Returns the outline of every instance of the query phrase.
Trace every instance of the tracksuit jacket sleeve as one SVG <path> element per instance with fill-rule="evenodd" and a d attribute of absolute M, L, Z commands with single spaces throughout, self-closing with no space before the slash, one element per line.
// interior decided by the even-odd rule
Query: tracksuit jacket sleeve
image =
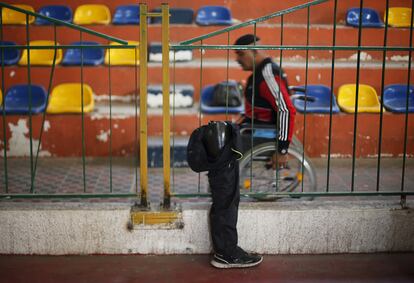
<path fill-rule="evenodd" d="M 294 122 L 296 111 L 290 98 L 286 81 L 273 71 L 272 64 L 268 62 L 261 71 L 264 79 L 260 85 L 260 95 L 269 102 L 276 113 L 279 111 L 278 125 L 279 127 L 279 152 L 288 148 L 293 135 Z"/>

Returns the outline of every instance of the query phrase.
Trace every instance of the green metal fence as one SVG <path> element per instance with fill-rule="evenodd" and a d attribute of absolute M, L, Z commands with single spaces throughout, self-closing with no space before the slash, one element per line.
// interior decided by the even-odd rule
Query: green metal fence
<path fill-rule="evenodd" d="M 308 3 L 235 25 L 175 44 L 170 46 L 172 50 L 192 50 L 200 53 L 200 77 L 198 85 L 203 86 L 204 51 L 215 50 L 227 51 L 226 63 L 227 67 L 226 79 L 229 80 L 229 51 L 242 50 L 275 50 L 279 51 L 278 65 L 283 68 L 283 51 L 306 51 L 306 56 L 304 65 L 305 71 L 305 89 L 308 85 L 309 63 L 309 52 L 316 51 L 328 51 L 332 53 L 331 62 L 331 76 L 330 89 L 334 89 L 337 51 L 357 51 L 356 70 L 355 85 L 360 84 L 361 52 L 370 51 L 382 52 L 382 70 L 381 95 L 384 89 L 384 78 L 386 71 L 386 64 L 387 52 L 394 51 L 404 52 L 408 53 L 407 82 L 407 96 L 404 129 L 404 136 L 399 137 L 404 147 L 402 157 L 401 181 L 399 190 L 380 190 L 380 180 L 381 174 L 387 174 L 381 171 L 381 162 L 383 157 L 381 152 L 383 129 L 383 103 L 381 99 L 381 111 L 378 116 L 380 123 L 378 130 L 379 136 L 376 181 L 376 189 L 372 191 L 357 191 L 355 186 L 357 137 L 358 121 L 359 115 L 357 111 L 359 87 L 356 93 L 352 148 L 352 180 L 349 188 L 344 187 L 340 192 L 330 190 L 332 182 L 330 175 L 332 169 L 331 164 L 332 118 L 332 98 L 329 116 L 329 141 L 327 154 L 326 183 L 322 191 L 313 193 L 300 191 L 296 192 L 273 192 L 272 195 L 283 197 L 288 196 L 292 197 L 309 196 L 315 197 L 328 196 L 401 196 L 401 200 L 405 203 L 406 195 L 414 195 L 414 192 L 405 188 L 406 164 L 408 156 L 407 152 L 408 140 L 407 136 L 409 115 L 408 110 L 409 89 L 411 74 L 413 29 L 413 15 L 411 15 L 411 26 L 409 34 L 409 44 L 405 46 L 388 46 L 388 12 L 390 5 L 390 1 L 386 0 L 385 19 L 383 46 L 370 46 L 362 44 L 362 9 L 365 1 L 360 0 L 359 5 L 360 11 L 359 16 L 358 39 L 357 45 L 341 46 L 337 44 L 338 0 L 316 0 Z M 278 20 L 280 31 L 280 42 L 269 45 L 259 45 L 255 43 L 248 46 L 238 46 L 230 44 L 230 37 L 232 32 L 249 27 L 249 33 L 256 35 L 258 25 L 272 19 Z M 326 45 L 311 45 L 309 39 L 311 23 L 310 18 L 313 8 L 328 2 L 332 4 L 334 10 L 325 12 L 332 12 L 333 16 L 332 27 L 332 44 Z M 299 45 L 287 45 L 283 42 L 285 25 L 285 19 L 288 15 L 292 16 L 301 11 L 306 11 L 307 18 L 306 31 L 306 44 Z M 209 196 L 206 194 L 201 194 L 200 189 L 192 194 L 173 194 L 177 197 Z M 305 107 L 304 120 L 303 138 L 305 146 L 307 113 Z M 227 38 L 227 44 L 215 44 L 214 42 L 222 42 L 223 38 Z M 412 12 L 414 11 L 414 0 L 411 4 Z M 199 120 L 200 125 L 202 120 L 200 113 Z M 253 71 L 253 80 L 254 82 L 255 71 Z M 254 100 L 250 103 L 254 106 Z M 253 193 L 253 196 L 260 196 Z"/>
<path fill-rule="evenodd" d="M 26 15 L 25 33 L 26 37 L 26 45 L 0 45 L 2 62 L 1 69 L 1 80 L 3 97 L 5 94 L 5 75 L 4 52 L 8 49 L 12 49 L 27 50 L 27 83 L 29 87 L 29 112 L 28 116 L 29 124 L 30 152 L 30 189 L 28 193 L 13 193 L 9 192 L 9 180 L 7 146 L 5 103 L 5 99 L 3 99 L 2 124 L 3 146 L 4 180 L 0 180 L 3 188 L 0 194 L 0 198 L 6 199 L 9 198 L 112 198 L 137 197 L 138 193 L 137 180 L 135 183 L 135 192 L 127 193 L 114 193 L 112 182 L 113 177 L 112 166 L 112 116 L 111 53 L 109 51 L 108 77 L 109 99 L 109 165 L 109 191 L 105 193 L 88 193 L 86 176 L 87 176 L 85 145 L 85 123 L 84 100 L 84 58 L 83 54 L 84 50 L 95 48 L 105 48 L 106 50 L 123 49 L 131 49 L 135 50 L 139 46 L 129 45 L 127 41 L 114 37 L 83 27 L 19 8 L 2 2 L 0 2 L 0 41 L 4 41 L 2 10 L 7 8 L 22 13 Z M 55 73 L 57 50 L 80 49 L 81 55 L 80 75 L 81 91 L 81 120 L 82 142 L 82 177 L 83 193 L 76 194 L 72 193 L 63 193 L 46 194 L 37 192 L 35 184 L 38 165 L 40 148 L 45 127 L 46 109 L 42 114 L 42 118 L 39 141 L 36 151 L 34 151 L 33 143 L 32 106 L 32 95 L 30 87 L 32 80 L 33 70 L 30 60 L 30 51 L 35 49 L 44 50 L 54 50 L 54 56 L 52 65 L 50 67 L 50 76 L 47 91 L 46 105 L 49 100 Z M 33 46 L 29 45 L 31 34 L 29 20 L 29 16 L 32 16 L 46 20 L 50 22 L 54 40 L 54 46 Z M 62 27 L 79 31 L 79 40 L 80 44 L 74 45 L 57 45 L 57 36 Z M 98 38 L 117 43 L 120 45 L 101 44 L 99 45 L 81 45 L 86 34 Z M 135 91 L 134 95 L 135 111 L 135 118 L 137 118 L 137 112 L 138 84 L 135 80 Z M 135 181 L 138 177 L 138 154 L 135 154 Z M 135 144 L 138 145 L 138 141 L 137 126 L 135 126 Z M 132 69 L 137 73 L 138 66 L 136 62 Z"/>
<path fill-rule="evenodd" d="M 394 51 L 407 52 L 408 56 L 407 80 L 407 94 L 410 83 L 412 54 L 412 39 L 413 15 L 411 16 L 410 43 L 406 46 L 388 46 L 388 15 L 385 19 L 384 42 L 382 46 L 367 46 L 362 44 L 362 31 L 361 24 L 362 14 L 359 15 L 358 42 L 356 46 L 338 46 L 337 41 L 337 12 L 338 0 L 317 0 L 255 19 L 176 44 L 169 45 L 172 51 L 187 50 L 192 50 L 200 52 L 200 77 L 199 81 L 200 89 L 203 84 L 203 70 L 205 61 L 203 50 L 221 50 L 227 52 L 226 64 L 227 74 L 226 79 L 229 80 L 230 52 L 236 50 L 277 50 L 280 54 L 278 64 L 283 68 L 284 60 L 283 51 L 305 51 L 305 88 L 308 84 L 309 62 L 309 53 L 313 51 L 331 51 L 331 89 L 333 89 L 335 78 L 336 51 L 357 51 L 356 70 L 356 86 L 360 81 L 361 55 L 362 51 L 371 51 L 382 52 L 382 71 L 381 94 L 384 88 L 384 78 L 386 70 L 386 62 L 387 52 Z M 4 56 L 4 51 L 8 48 L 27 49 L 55 49 L 55 56 L 51 69 L 47 93 L 50 93 L 55 69 L 56 51 L 60 49 L 77 48 L 84 50 L 91 48 L 117 49 L 122 48 L 131 49 L 137 46 L 127 45 L 126 41 L 93 31 L 89 29 L 43 16 L 39 14 L 23 10 L 5 3 L 0 3 L 0 7 L 12 9 L 26 14 L 26 37 L 27 45 L 10 46 L 0 45 L 2 60 Z M 323 191 L 311 193 L 301 191 L 288 193 L 274 192 L 274 195 L 295 197 L 306 196 L 400 196 L 403 202 L 407 195 L 414 195 L 413 191 L 406 190 L 404 182 L 406 174 L 406 170 L 408 139 L 408 94 L 405 113 L 404 136 L 400 138 L 403 143 L 401 182 L 399 191 L 385 190 L 380 190 L 381 165 L 382 157 L 381 153 L 383 121 L 382 101 L 379 117 L 380 125 L 378 129 L 379 134 L 378 155 L 376 181 L 376 191 L 356 191 L 355 185 L 356 151 L 357 145 L 356 141 L 358 125 L 358 113 L 355 111 L 354 118 L 352 149 L 352 179 L 350 188 L 344 188 L 339 192 L 330 190 L 332 181 L 330 177 L 331 168 L 332 104 L 329 115 L 329 141 L 327 155 L 326 185 Z M 40 139 L 37 151 L 33 153 L 32 140 L 32 115 L 29 113 L 30 158 L 30 192 L 26 194 L 13 194 L 8 191 L 8 162 L 6 146 L 6 116 L 4 110 L 2 114 L 4 169 L 5 179 L 0 181 L 5 187 L 0 193 L 0 198 L 97 198 L 138 197 L 138 149 L 136 149 L 135 176 L 135 193 L 114 193 L 112 187 L 112 154 L 110 153 L 110 162 L 109 166 L 110 174 L 110 190 L 106 193 L 87 193 L 86 166 L 85 158 L 84 113 L 82 110 L 82 180 L 84 192 L 80 194 L 40 194 L 36 193 L 35 181 L 42 134 L 45 126 L 45 113 L 43 113 Z M 280 42 L 273 45 L 236 46 L 230 44 L 230 38 L 231 32 L 248 27 L 252 28 L 252 33 L 257 34 L 257 25 L 272 19 L 279 20 L 280 34 Z M 327 2 L 333 3 L 332 44 L 328 45 L 309 45 L 310 16 L 313 8 Z M 286 17 L 300 11 L 307 11 L 307 23 L 306 44 L 299 45 L 287 45 L 283 42 Z M 43 18 L 53 23 L 54 46 L 29 46 L 30 34 L 29 16 L 33 16 Z M 78 30 L 81 42 L 85 34 L 96 36 L 103 39 L 120 43 L 122 45 L 101 45 L 97 46 L 73 45 L 56 45 L 56 38 L 61 26 Z M 164 203 L 169 205 L 171 197 L 208 197 L 209 193 L 200 193 L 200 180 L 198 190 L 190 194 L 184 194 L 174 193 L 170 195 L 169 188 L 164 191 Z M 110 125 L 112 117 L 111 92 L 111 63 L 108 67 L 110 114 Z M 206 40 L 212 43 L 217 36 L 227 36 L 227 44 L 205 44 Z M 138 118 L 138 90 L 135 89 L 135 118 Z M 28 57 L 29 63 L 27 67 L 28 84 L 31 85 L 31 75 L 33 71 Z M 5 67 L 2 63 L 2 90 L 4 95 L 5 77 Z M 305 144 L 307 114 L 305 110 L 304 121 L 303 139 Z M 176 85 L 175 77 L 176 61 L 173 57 L 173 85 Z M 3 29 L 2 18 L 0 18 L 0 40 L 3 40 Z M 112 126 L 110 126 L 109 141 L 110 148 L 112 143 Z M 80 67 L 81 73 L 81 82 L 83 85 L 83 63 Z M 358 108 L 358 89 L 357 87 L 355 110 Z M 135 131 L 135 144 L 138 144 L 137 125 Z M 146 206 L 146 191 L 144 191 L 145 195 L 140 197 L 145 201 L 142 205 Z M 387 12 L 391 1 L 386 0 Z M 360 8 L 364 7 L 364 1 L 360 0 Z M 163 115 L 170 115 L 168 108 Z M 134 67 L 135 73 L 139 67 L 136 64 Z M 199 113 L 199 124 L 201 124 L 201 113 Z M 172 118 L 176 111 L 172 108 Z M 173 187 L 178 185 L 173 183 Z"/>

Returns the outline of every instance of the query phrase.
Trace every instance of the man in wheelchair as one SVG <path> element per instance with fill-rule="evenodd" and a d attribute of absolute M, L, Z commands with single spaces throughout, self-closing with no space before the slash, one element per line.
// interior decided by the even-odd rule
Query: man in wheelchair
<path fill-rule="evenodd" d="M 278 151 L 272 157 L 268 164 L 273 169 L 286 167 L 288 159 L 287 155 L 290 143 L 292 139 L 296 111 L 290 98 L 289 90 L 286 75 L 280 67 L 262 50 L 236 50 L 236 60 L 243 70 L 252 72 L 248 79 L 244 89 L 245 107 L 245 116 L 241 124 L 242 128 L 250 128 L 252 135 L 256 128 L 271 128 L 278 131 L 277 140 Z M 260 38 L 252 34 L 246 34 L 237 39 L 234 45 L 258 45 Z M 251 146 L 251 135 L 242 135 L 244 147 Z"/>

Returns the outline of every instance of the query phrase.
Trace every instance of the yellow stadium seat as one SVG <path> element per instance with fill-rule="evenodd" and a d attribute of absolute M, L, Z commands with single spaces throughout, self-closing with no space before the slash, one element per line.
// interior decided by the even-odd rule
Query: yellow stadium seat
<path fill-rule="evenodd" d="M 374 88 L 368 85 L 361 84 L 359 85 L 358 102 L 358 107 L 357 112 L 380 113 L 380 105 L 378 97 L 376 92 Z M 340 87 L 338 93 L 338 105 L 344 112 L 353 113 L 355 112 L 356 90 L 356 84 L 345 84 Z"/>
<path fill-rule="evenodd" d="M 0 105 L 2 105 L 2 99 L 3 97 L 1 89 L 0 90 Z"/>
<path fill-rule="evenodd" d="M 412 14 L 411 8 L 401 7 L 392 7 L 394 8 L 389 8 L 388 13 L 388 24 L 389 26 L 398 27 L 410 27 L 411 25 L 411 12 Z M 384 16 L 384 23 L 385 21 L 385 14 Z"/>
<path fill-rule="evenodd" d="M 105 5 L 101 4 L 86 4 L 84 5 L 79 5 L 75 11 L 73 22 L 80 25 L 97 24 L 110 24 L 111 16 L 109 8 Z"/>
<path fill-rule="evenodd" d="M 79 83 L 65 83 L 56 86 L 52 91 L 49 99 L 49 103 L 47 109 L 47 113 L 82 113 L 81 84 Z M 89 112 L 93 111 L 94 107 L 94 101 L 92 88 L 87 84 L 83 84 L 83 112 Z"/>
<path fill-rule="evenodd" d="M 26 14 L 10 9 L 6 8 L 2 8 L 2 18 L 3 24 L 16 24 L 25 25 L 26 23 Z M 34 8 L 32 6 L 28 5 L 20 4 L 16 4 L 18 5 L 12 5 L 14 6 L 32 12 L 34 12 Z M 35 17 L 30 15 L 28 21 L 29 19 L 29 24 L 33 23 L 35 21 Z"/>
<path fill-rule="evenodd" d="M 139 42 L 135 41 L 128 41 L 128 45 L 136 45 L 138 46 L 134 49 L 111 49 L 110 60 L 111 65 L 135 65 L 135 60 L 137 65 L 139 64 Z M 105 59 L 105 64 L 109 65 L 109 49 L 106 50 Z M 110 45 L 119 45 L 121 44 L 115 42 L 111 42 Z"/>
<path fill-rule="evenodd" d="M 53 48 L 49 49 L 30 49 L 30 65 L 53 65 L 54 52 L 55 52 Z M 40 40 L 36 41 L 32 41 L 28 44 L 31 46 L 54 46 L 54 41 Z M 24 49 L 21 57 L 18 63 L 20 65 L 28 65 L 28 54 L 27 49 Z M 55 64 L 59 64 L 62 59 L 62 50 L 57 48 L 56 59 Z"/>

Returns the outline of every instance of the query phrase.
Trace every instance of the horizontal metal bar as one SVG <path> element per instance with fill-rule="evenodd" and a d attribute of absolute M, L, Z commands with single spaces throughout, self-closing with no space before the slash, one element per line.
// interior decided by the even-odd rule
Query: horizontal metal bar
<path fill-rule="evenodd" d="M 331 0 L 318 0 L 303 4 L 290 8 L 273 13 L 262 17 L 245 22 L 226 28 L 206 34 L 202 36 L 196 37 L 192 39 L 184 41 L 179 43 L 181 45 L 186 45 L 218 35 L 234 30 L 251 25 L 257 23 L 261 22 L 277 17 L 297 11 L 311 6 L 320 4 Z"/>
<path fill-rule="evenodd" d="M 131 198 L 135 198 L 138 196 L 134 193 L 110 193 L 106 194 L 0 194 L 0 199 L 41 199 L 39 198 L 46 199 L 52 199 L 61 198 L 65 199 L 70 198 Z"/>
<path fill-rule="evenodd" d="M 162 17 L 162 13 L 146 13 L 145 15 L 147 16 L 154 17 Z"/>
<path fill-rule="evenodd" d="M 57 24 L 61 26 L 65 26 L 74 29 L 102 38 L 109 40 L 114 41 L 121 44 L 128 44 L 128 42 L 124 40 L 114 37 L 98 32 L 92 30 L 87 28 L 83 27 L 70 23 L 53 18 L 48 17 L 37 13 L 25 10 L 3 2 L 0 2 L 0 7 L 4 7 L 13 10 L 26 14 L 40 18 L 44 19 Z"/>
<path fill-rule="evenodd" d="M 290 197 L 294 198 L 303 197 L 329 197 L 352 196 L 409 196 L 414 195 L 414 192 L 405 192 L 397 191 L 393 192 L 389 191 L 377 192 L 378 191 L 370 192 L 357 192 L 352 192 L 299 192 L 295 193 L 291 192 L 269 193 L 270 194 L 260 193 L 247 193 L 245 194 L 241 193 L 241 196 L 262 198 L 269 197 Z M 183 198 L 208 197 L 211 197 L 211 194 L 200 193 L 202 194 L 172 194 L 172 197 Z"/>
<path fill-rule="evenodd" d="M 378 46 L 322 46 L 313 46 L 291 45 L 259 45 L 255 46 L 223 45 L 170 45 L 170 50 L 190 50 L 197 49 L 220 50 L 327 50 L 325 51 L 333 50 L 356 51 L 360 50 L 363 51 L 414 51 L 414 47 L 408 47 L 394 46 L 390 47 Z"/>
<path fill-rule="evenodd" d="M 30 49 L 61 49 L 87 49 L 100 48 L 121 49 L 134 49 L 139 47 L 139 45 L 55 45 L 49 45 L 37 46 L 29 45 L 29 50 Z M 5 49 L 27 49 L 28 47 L 27 45 L 0 45 L 0 49 L 4 48 Z"/>

